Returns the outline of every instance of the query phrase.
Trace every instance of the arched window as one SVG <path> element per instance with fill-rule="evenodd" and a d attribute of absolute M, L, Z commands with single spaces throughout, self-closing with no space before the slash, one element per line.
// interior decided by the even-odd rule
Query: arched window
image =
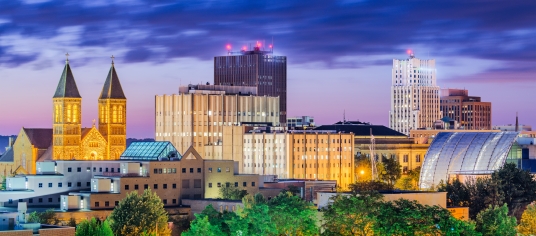
<path fill-rule="evenodd" d="M 123 123 L 123 112 L 124 112 L 123 110 L 123 106 L 119 106 L 118 111 L 119 109 L 119 118 L 118 122 L 120 123 Z"/>
<path fill-rule="evenodd" d="M 105 116 L 104 114 L 105 119 L 105 123 L 109 123 L 109 108 L 107 105 L 105 108 Z"/>
<path fill-rule="evenodd" d="M 100 106 L 100 114 L 99 118 L 100 116 L 100 121 L 101 123 L 105 123 L 104 116 L 105 118 L 104 114 L 105 116 L 104 111 L 104 106 Z"/>
<path fill-rule="evenodd" d="M 73 122 L 76 123 L 78 122 L 78 107 L 77 105 L 73 105 Z"/>
<path fill-rule="evenodd" d="M 113 122 L 113 123 L 117 123 L 117 106 L 113 106 L 113 117 L 112 115 L 113 119 L 112 118 Z"/>
<path fill-rule="evenodd" d="M 59 105 L 56 105 L 55 108 L 55 122 L 58 123 L 59 121 L 60 113 L 60 109 Z"/>
<path fill-rule="evenodd" d="M 72 119 L 72 106 L 70 105 L 68 105 L 67 114 L 67 122 L 68 122 L 70 123 Z"/>

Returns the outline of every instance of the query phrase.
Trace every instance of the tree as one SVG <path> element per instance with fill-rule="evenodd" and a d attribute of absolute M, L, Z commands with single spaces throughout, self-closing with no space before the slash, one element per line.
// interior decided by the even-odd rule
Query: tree
<path fill-rule="evenodd" d="M 224 234 L 221 231 L 217 226 L 211 225 L 208 219 L 208 215 L 203 217 L 198 217 L 193 221 L 192 222 L 189 230 L 185 232 L 182 233 L 182 236 L 196 236 L 200 235 L 209 236 L 219 236 Z"/>
<path fill-rule="evenodd" d="M 231 200 L 241 200 L 244 196 L 248 194 L 246 190 L 241 189 L 233 185 L 230 184 L 232 183 L 226 182 L 224 186 L 220 188 L 219 192 L 222 199 Z"/>
<path fill-rule="evenodd" d="M 536 200 L 536 181 L 532 175 L 528 171 L 518 168 L 514 163 L 507 163 L 502 167 L 493 173 L 491 179 L 496 182 L 499 188 L 503 193 L 504 199 L 504 203 L 506 203 L 509 208 L 510 214 L 516 216 L 519 220 L 523 211 L 529 203 Z"/>
<path fill-rule="evenodd" d="M 438 191 L 443 192 L 447 192 L 447 206 L 464 207 L 468 207 L 470 203 L 471 197 L 470 192 L 466 185 L 457 179 L 457 178 L 451 181 L 453 182 L 448 182 L 445 184 L 442 182 L 439 184 Z"/>
<path fill-rule="evenodd" d="M 168 215 L 164 208 L 161 199 L 153 192 L 149 188 L 140 195 L 134 191 L 129 193 L 112 212 L 110 216 L 111 223 L 111 227 L 115 235 L 139 235 L 144 232 L 149 233 L 157 232 L 158 235 L 170 235 L 170 231 L 167 226 Z"/>
<path fill-rule="evenodd" d="M 400 164 L 396 158 L 385 158 L 383 161 L 384 170 L 380 172 L 378 169 L 378 176 L 380 180 L 385 182 L 392 186 L 394 186 L 395 182 L 400 178 L 402 173 Z"/>
<path fill-rule="evenodd" d="M 517 227 L 518 233 L 522 235 L 536 235 L 536 202 L 533 202 L 527 206 L 527 208 L 523 213 L 521 218 L 520 223 Z"/>
<path fill-rule="evenodd" d="M 91 236 L 95 235 L 104 236 L 112 236 L 114 235 L 107 220 L 103 221 L 105 222 L 100 223 L 93 217 L 92 216 L 91 220 L 84 220 L 78 224 L 77 228 L 76 229 L 76 236 Z"/>
<path fill-rule="evenodd" d="M 293 185 L 289 185 L 288 187 L 287 185 L 287 188 L 282 190 L 281 192 L 284 193 L 290 192 L 291 194 L 296 196 L 300 196 L 300 192 L 301 192 L 299 187 Z"/>
<path fill-rule="evenodd" d="M 322 226 L 324 230 L 323 235 L 373 235 L 373 227 L 376 222 L 378 207 L 383 201 L 383 196 L 377 193 L 369 193 L 371 194 L 356 195 L 354 194 L 350 196 L 340 195 L 333 196 L 331 199 L 333 202 L 327 208 L 323 210 L 323 222 Z"/>
<path fill-rule="evenodd" d="M 406 175 L 403 176 L 396 182 L 395 187 L 399 189 L 406 190 L 417 190 L 419 189 L 418 184 L 420 176 L 420 173 L 421 167 L 416 167 L 418 168 L 408 171 Z"/>
<path fill-rule="evenodd" d="M 366 181 L 353 183 L 349 185 L 349 187 L 350 191 L 357 194 L 358 193 L 363 192 L 378 191 L 393 190 L 393 186 L 381 181 L 374 181 L 370 180 L 372 181 Z"/>
<path fill-rule="evenodd" d="M 358 182 L 370 181 L 372 180 L 371 169 L 371 165 L 370 158 L 363 155 L 357 156 L 356 154 L 355 161 L 355 175 L 357 178 Z"/>
<path fill-rule="evenodd" d="M 376 222 L 374 225 L 374 232 L 379 235 L 479 235 L 475 230 L 475 225 L 471 223 L 455 219 L 451 215 L 449 211 L 438 206 L 421 205 L 416 201 L 411 201 L 404 199 L 400 199 L 394 201 L 384 202 L 378 206 L 378 213 Z"/>
<path fill-rule="evenodd" d="M 53 209 L 49 209 L 43 212 L 35 212 L 35 211 L 29 214 L 28 217 L 27 222 L 30 223 L 52 224 L 56 224 L 60 222 L 59 221 L 56 216 L 56 214 Z"/>
<path fill-rule="evenodd" d="M 516 236 L 516 218 L 508 216 L 508 208 L 505 203 L 502 207 L 494 206 L 496 207 L 490 206 L 484 210 L 479 213 L 476 218 L 476 230 L 480 232 L 484 235 L 493 235 Z"/>
<path fill-rule="evenodd" d="M 269 210 L 269 214 L 277 230 L 279 235 L 312 235 L 317 233 L 318 229 L 316 225 L 316 210 L 313 210 L 312 204 L 308 203 L 299 197 L 293 195 L 289 192 L 285 193 L 281 193 L 277 196 L 273 198 L 268 202 Z"/>

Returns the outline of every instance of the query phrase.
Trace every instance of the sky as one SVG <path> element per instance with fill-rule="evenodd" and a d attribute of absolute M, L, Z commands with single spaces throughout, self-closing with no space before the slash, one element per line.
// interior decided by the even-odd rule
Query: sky
<path fill-rule="evenodd" d="M 110 66 L 111 56 L 115 55 L 115 66 L 127 98 L 127 136 L 135 138 L 154 138 L 154 95 L 178 93 L 179 85 L 213 82 L 213 57 L 226 54 L 226 44 L 238 51 L 242 46 L 260 42 L 274 45 L 274 54 L 287 56 L 288 116 L 314 115 L 317 124 L 330 124 L 343 119 L 364 121 L 388 126 L 392 60 L 407 58 L 406 50 L 411 49 L 419 59 L 436 59 L 437 83 L 441 88 L 466 88 L 472 96 L 481 96 L 483 101 L 492 102 L 492 125 L 513 124 L 518 111 L 521 124 L 536 126 L 536 1 L 525 0 L 491 1 L 444 0 L 426 1 L 385 1 L 381 0 L 301 1 L 206 1 L 81 0 L 73 1 L 31 0 L 0 0 L 0 135 L 17 134 L 21 127 L 38 128 L 52 128 L 52 99 L 65 63 L 65 52 L 70 53 L 69 61 L 83 100 L 82 125 L 89 128 L 97 117 L 97 101 Z"/>

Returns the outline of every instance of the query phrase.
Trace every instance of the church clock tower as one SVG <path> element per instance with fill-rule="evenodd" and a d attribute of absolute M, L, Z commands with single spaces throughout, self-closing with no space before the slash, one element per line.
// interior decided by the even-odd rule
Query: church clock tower
<path fill-rule="evenodd" d="M 126 102 L 127 100 L 125 96 L 114 66 L 113 55 L 112 58 L 112 64 L 107 77 L 98 101 L 99 103 L 99 131 L 107 141 L 107 157 L 112 160 L 119 159 L 120 156 L 126 148 Z"/>
<path fill-rule="evenodd" d="M 66 54 L 67 57 L 65 66 L 55 93 L 53 99 L 53 160 L 70 160 L 78 158 L 80 156 L 81 128 L 81 103 L 82 99 L 80 95 L 69 64 L 68 54 Z"/>

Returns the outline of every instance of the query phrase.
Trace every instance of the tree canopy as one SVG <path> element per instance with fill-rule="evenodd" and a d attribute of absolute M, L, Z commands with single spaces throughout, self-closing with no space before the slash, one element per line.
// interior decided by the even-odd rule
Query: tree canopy
<path fill-rule="evenodd" d="M 168 216 L 158 195 L 147 188 L 141 195 L 134 191 L 129 193 L 112 212 L 109 218 L 111 221 L 111 227 L 115 235 L 140 235 L 145 232 L 149 234 L 157 232 L 160 235 L 171 235 L 167 225 Z"/>
<path fill-rule="evenodd" d="M 517 228 L 518 232 L 522 235 L 536 235 L 536 202 L 534 202 L 529 205 L 528 205 L 526 210 L 523 213 L 519 224 Z"/>
<path fill-rule="evenodd" d="M 378 170 L 378 176 L 381 181 L 383 181 L 392 186 L 394 186 L 395 182 L 401 177 L 402 173 L 401 166 L 396 158 L 384 158 L 382 161 L 383 167 L 383 171 Z"/>
<path fill-rule="evenodd" d="M 517 234 L 516 229 L 516 221 L 515 217 L 508 216 L 508 209 L 505 203 L 502 207 L 494 206 L 490 206 L 486 209 L 478 213 L 476 220 L 476 229 L 484 235 L 491 235 L 514 236 Z"/>
<path fill-rule="evenodd" d="M 103 236 L 114 236 L 114 235 L 110 226 L 108 220 L 106 220 L 100 223 L 93 217 L 88 221 L 89 220 L 84 220 L 77 225 L 76 228 L 76 236 L 92 236 L 96 235 Z"/>
<path fill-rule="evenodd" d="M 244 196 L 248 194 L 246 190 L 240 189 L 240 188 L 233 185 L 231 183 L 227 182 L 219 190 L 220 196 L 222 199 L 233 200 L 241 200 Z"/>

